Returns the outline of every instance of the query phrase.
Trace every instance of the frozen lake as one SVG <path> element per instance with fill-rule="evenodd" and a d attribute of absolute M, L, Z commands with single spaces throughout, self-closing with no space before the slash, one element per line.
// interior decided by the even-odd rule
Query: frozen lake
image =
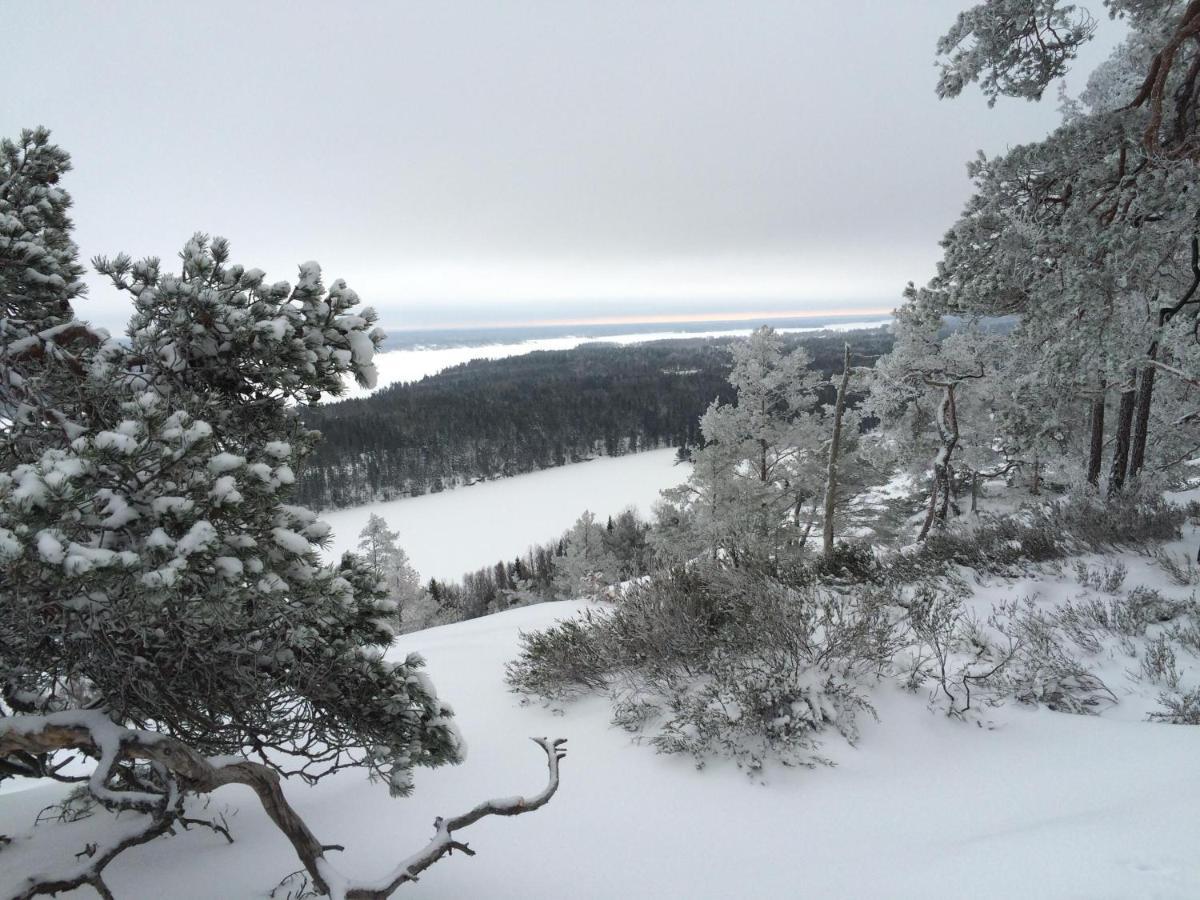
<path fill-rule="evenodd" d="M 602 519 L 632 505 L 647 516 L 660 491 L 684 482 L 691 467 L 675 464 L 675 449 L 661 449 L 620 457 L 608 457 L 437 493 L 322 513 L 321 518 L 333 525 L 334 534 L 329 556 L 335 559 L 354 546 L 371 512 L 382 516 L 399 536 L 399 541 L 422 578 L 457 579 L 465 572 L 522 554 L 530 545 L 558 537 L 587 509 Z"/>

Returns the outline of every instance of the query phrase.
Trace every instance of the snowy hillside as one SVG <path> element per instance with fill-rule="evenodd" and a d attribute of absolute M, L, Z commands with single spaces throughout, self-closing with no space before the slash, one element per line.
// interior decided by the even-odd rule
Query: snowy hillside
<path fill-rule="evenodd" d="M 544 758 L 527 736 L 566 736 L 570 742 L 561 791 L 544 810 L 513 820 L 486 819 L 462 835 L 479 855 L 445 859 L 404 890 L 414 897 L 726 898 L 739 896 L 829 898 L 1194 898 L 1200 894 L 1196 797 L 1200 795 L 1200 729 L 1142 722 L 1142 702 L 1128 679 L 1111 678 L 1122 702 L 1101 716 L 1068 715 L 1011 704 L 989 711 L 980 724 L 959 722 L 929 710 L 927 695 L 885 685 L 872 697 L 881 721 L 865 723 L 856 749 L 829 734 L 822 749 L 838 765 L 810 770 L 768 769 L 763 784 L 719 761 L 698 772 L 686 758 L 660 756 L 610 724 L 608 703 L 594 697 L 556 708 L 522 704 L 503 684 L 504 665 L 518 653 L 518 634 L 579 613 L 585 602 L 538 605 L 403 637 L 391 653 L 422 652 L 441 694 L 453 704 L 470 750 L 464 766 L 417 771 L 415 796 L 397 801 L 356 773 L 341 774 L 313 788 L 288 782 L 287 792 L 322 840 L 346 844 L 338 866 L 361 877 L 379 873 L 429 839 L 434 816 L 460 813 L 484 798 L 534 792 L 544 783 Z M 122 856 L 106 877 L 118 897 L 262 897 L 282 877 L 299 866 L 247 791 L 228 787 L 215 795 L 210 813 L 225 805 L 236 844 L 199 829 Z M 44 857 L 23 839 L 3 850 L 0 894 L 39 860 L 84 846 L 95 819 L 74 825 L 45 825 L 35 829 Z M 1034 579 L 984 581 L 972 602 L 982 608 L 1006 598 L 1034 596 L 1047 605 L 1080 594 L 1069 569 Z M 51 786 L 5 796 L 0 807 L 0 833 L 26 830 L 38 811 L 62 794 Z M 1189 589 L 1168 586 L 1149 557 L 1125 554 L 1129 585 L 1152 583 L 1164 592 L 1186 595 Z M 1086 559 L 1097 568 L 1117 559 Z M 1195 676 L 1196 660 L 1180 660 Z"/>

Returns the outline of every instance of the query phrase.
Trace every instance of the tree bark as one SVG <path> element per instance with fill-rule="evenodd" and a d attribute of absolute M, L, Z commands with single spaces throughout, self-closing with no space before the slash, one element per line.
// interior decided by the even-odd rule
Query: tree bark
<path fill-rule="evenodd" d="M 940 469 L 935 466 L 934 478 L 927 513 L 918 536 L 918 541 L 924 541 L 930 530 L 936 515 L 937 507 L 937 502 L 940 495 L 940 490 L 942 486 Z"/>
<path fill-rule="evenodd" d="M 1122 490 L 1126 480 L 1130 448 L 1130 443 L 1136 396 L 1136 391 L 1131 388 L 1121 393 L 1116 429 L 1115 445 L 1109 479 L 1108 491 L 1110 497 Z"/>
<path fill-rule="evenodd" d="M 1133 434 L 1128 471 L 1129 480 L 1135 478 L 1144 465 L 1145 452 L 1148 435 L 1149 420 L 1152 403 L 1156 367 L 1152 363 L 1142 368 L 1139 379 Z M 1157 353 L 1157 342 L 1151 346 L 1149 355 L 1151 360 L 1155 360 Z"/>
<path fill-rule="evenodd" d="M 946 500 L 942 508 L 941 516 L 944 521 L 949 498 L 951 467 L 951 457 L 959 438 L 954 392 L 957 382 L 939 383 L 944 390 L 938 427 L 943 443 L 934 464 L 934 483 L 931 495 L 929 508 L 917 541 L 923 541 L 927 536 L 938 513 L 937 501 L 942 490 L 946 491 Z"/>
<path fill-rule="evenodd" d="M 850 348 L 847 342 L 844 347 L 843 373 L 836 397 L 833 427 L 829 454 L 824 505 L 823 540 L 823 553 L 827 556 L 832 553 L 834 541 L 834 517 L 838 484 L 838 464 L 842 426 L 849 375 Z"/>
<path fill-rule="evenodd" d="M 1104 385 L 1102 381 L 1100 395 L 1091 402 L 1090 428 L 1090 449 L 1087 473 L 1087 480 L 1093 487 L 1098 487 L 1101 472 L 1104 441 L 1105 396 L 1103 390 Z"/>

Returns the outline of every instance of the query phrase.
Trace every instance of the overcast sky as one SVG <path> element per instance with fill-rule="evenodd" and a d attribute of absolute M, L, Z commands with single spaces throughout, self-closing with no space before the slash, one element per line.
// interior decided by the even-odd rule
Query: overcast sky
<path fill-rule="evenodd" d="M 235 260 L 290 280 L 299 261 L 319 259 L 328 278 L 343 277 L 395 328 L 657 314 L 891 309 L 907 280 L 923 281 L 933 272 L 938 240 L 969 194 L 964 164 L 979 148 L 991 153 L 1042 136 L 1058 122 L 1054 96 L 1039 104 L 1008 100 L 989 110 L 977 92 L 944 102 L 934 96 L 933 44 L 968 0 L 794 0 L 790 2 L 633 2 L 315 3 L 43 2 L 0 0 L 5 86 L 0 92 L 0 134 L 42 123 L 73 156 L 75 169 L 64 183 L 75 199 L 76 238 L 85 257 L 122 252 L 171 258 L 196 229 L 230 237 Z M 119 331 L 127 315 L 123 303 L 95 278 L 79 313 Z M 1117 29 L 1106 20 L 1078 69 L 1086 73 L 1114 42 Z"/>

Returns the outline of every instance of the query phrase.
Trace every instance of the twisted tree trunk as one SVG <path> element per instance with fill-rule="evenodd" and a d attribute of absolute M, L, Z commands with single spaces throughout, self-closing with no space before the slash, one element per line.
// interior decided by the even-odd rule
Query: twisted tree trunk
<path fill-rule="evenodd" d="M 185 795 L 209 793 L 227 784 L 242 784 L 254 791 L 267 815 L 290 843 L 317 891 L 339 900 L 383 900 L 454 849 L 473 856 L 475 852 L 454 837 L 454 833 L 489 815 L 514 816 L 535 810 L 546 804 L 559 788 L 559 761 L 565 756 L 564 739 L 533 738 L 547 756 L 549 775 L 547 786 L 534 796 L 485 801 L 466 813 L 434 822 L 435 835 L 424 848 L 401 861 L 390 873 L 375 881 L 352 880 L 336 870 L 324 854 L 340 846 L 321 844 L 283 794 L 278 773 L 263 764 L 241 759 L 226 762 L 206 758 L 179 740 L 159 733 L 122 728 L 95 711 L 75 711 L 41 716 L 13 716 L 0 720 L 0 759 L 23 755 L 41 756 L 63 750 L 79 750 L 99 761 L 88 783 L 90 794 L 109 810 L 145 814 L 141 829 L 129 830 L 109 848 L 91 847 L 85 863 L 65 861 L 61 872 L 32 875 L 13 898 L 22 900 L 90 885 L 104 897 L 113 897 L 103 880 L 103 870 L 120 853 L 164 833 L 182 818 Z M 156 779 L 154 791 L 115 788 L 111 785 L 121 765 L 137 761 L 149 763 Z"/>
<path fill-rule="evenodd" d="M 937 421 L 938 429 L 943 445 L 934 460 L 934 481 L 927 513 L 917 540 L 922 542 L 927 536 L 938 514 L 938 499 L 942 491 L 946 491 L 946 499 L 942 506 L 941 516 L 944 520 L 949 499 L 951 471 L 951 458 L 959 438 L 959 429 L 957 420 L 955 396 L 954 392 L 958 382 L 926 382 L 941 387 L 944 391 Z"/>

